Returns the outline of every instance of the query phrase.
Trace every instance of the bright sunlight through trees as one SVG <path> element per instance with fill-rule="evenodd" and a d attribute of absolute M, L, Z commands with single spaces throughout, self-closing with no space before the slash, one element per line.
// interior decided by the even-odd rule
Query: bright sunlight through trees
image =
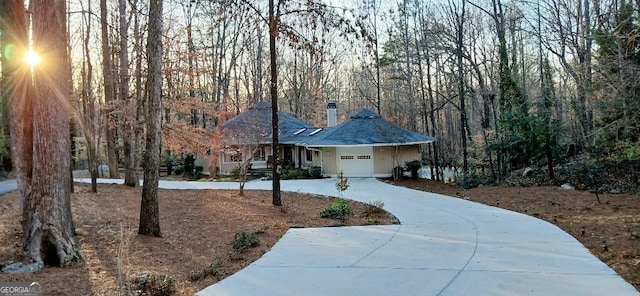
<path fill-rule="evenodd" d="M 29 50 L 25 56 L 25 62 L 31 66 L 35 66 L 41 62 L 42 60 L 40 56 L 34 51 L 33 50 Z"/>

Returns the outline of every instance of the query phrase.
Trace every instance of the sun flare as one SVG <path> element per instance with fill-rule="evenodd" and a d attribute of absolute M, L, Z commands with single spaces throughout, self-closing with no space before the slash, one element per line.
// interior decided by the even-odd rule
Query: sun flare
<path fill-rule="evenodd" d="M 42 61 L 41 57 L 35 52 L 33 50 L 29 50 L 26 55 L 25 58 L 26 63 L 33 67 L 34 66 L 38 64 Z"/>

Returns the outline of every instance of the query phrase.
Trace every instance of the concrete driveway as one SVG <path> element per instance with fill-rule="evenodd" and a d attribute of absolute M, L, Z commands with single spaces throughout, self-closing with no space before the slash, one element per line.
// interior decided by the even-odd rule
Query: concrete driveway
<path fill-rule="evenodd" d="M 474 295 L 640 295 L 633 287 L 593 255 L 574 238 L 550 223 L 524 215 L 455 198 L 398 187 L 368 178 L 352 178 L 350 187 L 343 197 L 360 201 L 383 201 L 386 209 L 398 217 L 402 225 L 328 228 L 292 229 L 261 258 L 237 273 L 199 292 L 198 295 Z M 285 181 L 281 183 L 283 190 L 336 196 L 335 179 Z M 188 182 L 162 182 L 160 187 L 178 189 L 237 188 L 237 183 Z M 255 181 L 247 183 L 246 189 L 271 189 L 271 181 Z"/>
<path fill-rule="evenodd" d="M 0 181 L 0 195 L 3 194 L 16 190 L 17 190 L 17 181 L 14 179 L 6 179 L 8 180 Z"/>

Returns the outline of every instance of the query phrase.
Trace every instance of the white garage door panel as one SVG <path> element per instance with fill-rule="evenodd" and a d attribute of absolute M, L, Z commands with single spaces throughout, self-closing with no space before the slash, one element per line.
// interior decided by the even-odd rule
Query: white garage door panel
<path fill-rule="evenodd" d="M 373 177 L 373 147 L 337 147 L 338 173 L 341 169 L 346 177 Z"/>

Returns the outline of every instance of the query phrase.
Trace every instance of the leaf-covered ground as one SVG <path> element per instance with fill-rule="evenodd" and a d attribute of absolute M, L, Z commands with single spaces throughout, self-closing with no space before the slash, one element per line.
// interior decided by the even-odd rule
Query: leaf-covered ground
<path fill-rule="evenodd" d="M 136 234 L 139 213 L 141 193 L 132 188 L 119 185 L 99 185 L 97 194 L 88 192 L 90 188 L 85 184 L 76 184 L 76 192 L 71 196 L 75 226 L 78 233 L 76 239 L 86 258 L 86 263 L 66 268 L 49 267 L 42 271 L 31 274 L 0 274 L 0 282 L 21 281 L 38 281 L 47 295 L 127 295 L 125 282 L 130 283 L 133 277 L 143 272 L 151 272 L 158 275 L 170 275 L 174 280 L 178 295 L 190 295 L 236 272 L 260 257 L 291 227 L 320 227 L 341 224 L 338 220 L 320 218 L 320 212 L 334 200 L 324 197 L 293 193 L 283 193 L 283 209 L 271 205 L 271 191 L 245 190 L 245 196 L 240 197 L 237 190 L 159 190 L 162 238 L 143 237 Z M 20 260 L 22 240 L 20 221 L 20 200 L 17 192 L 0 196 L 0 265 Z M 367 205 L 353 202 L 349 202 L 356 215 L 346 221 L 345 225 L 390 224 L 391 220 L 385 212 L 366 217 Z M 231 244 L 235 234 L 240 231 L 259 233 L 259 244 L 233 255 Z M 213 261 L 217 262 L 217 275 L 203 278 L 202 273 Z M 131 291 L 136 289 L 130 284 Z"/>

